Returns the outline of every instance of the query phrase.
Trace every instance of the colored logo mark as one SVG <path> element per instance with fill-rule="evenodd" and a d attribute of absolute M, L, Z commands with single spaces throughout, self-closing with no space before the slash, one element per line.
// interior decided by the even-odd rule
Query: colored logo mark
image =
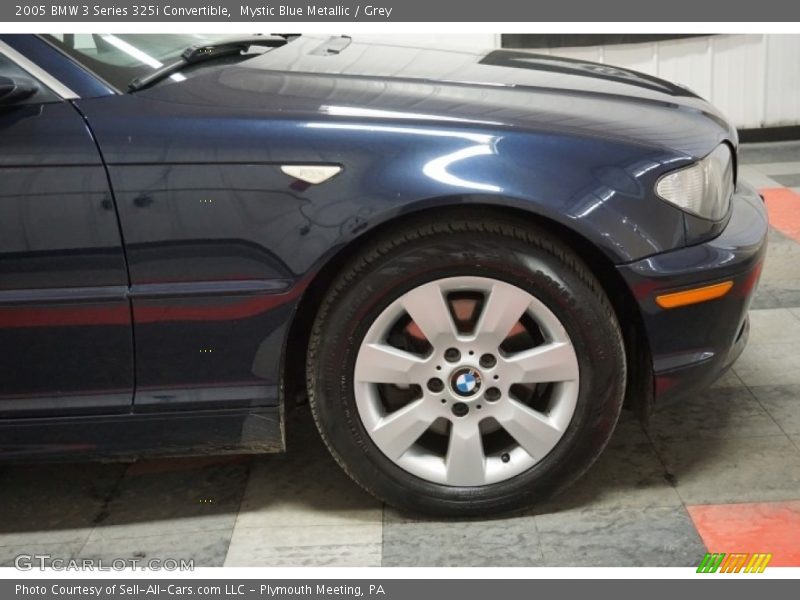
<path fill-rule="evenodd" d="M 476 385 L 476 379 L 471 373 L 465 373 L 458 376 L 456 385 L 459 391 L 463 393 L 471 393 L 474 389 Z"/>
<path fill-rule="evenodd" d="M 463 397 L 470 396 L 478 392 L 481 385 L 481 375 L 474 369 L 469 367 L 457 370 L 452 376 L 451 381 L 451 385 L 456 394 Z"/>
<path fill-rule="evenodd" d="M 763 573 L 772 558 L 773 554 L 767 553 L 706 553 L 697 569 L 696 573 L 737 573 L 741 572 L 748 573 Z"/>

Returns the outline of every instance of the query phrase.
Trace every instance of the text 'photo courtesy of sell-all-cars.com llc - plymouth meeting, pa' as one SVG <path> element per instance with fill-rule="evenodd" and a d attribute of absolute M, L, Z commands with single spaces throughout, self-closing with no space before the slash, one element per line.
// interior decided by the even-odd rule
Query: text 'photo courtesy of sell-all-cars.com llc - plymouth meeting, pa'
<path fill-rule="evenodd" d="M 737 179 L 737 132 L 716 109 L 687 89 L 641 73 L 568 59 L 502 50 L 487 53 L 427 50 L 406 61 L 408 49 L 339 36 L 0 35 L 0 182 L 0 458 L 7 461 L 282 451 L 285 413 L 307 394 L 318 429 L 335 459 L 359 485 L 390 504 L 423 513 L 464 516 L 514 511 L 544 500 L 581 476 L 605 448 L 624 406 L 646 420 L 654 405 L 682 400 L 713 382 L 739 356 L 748 337 L 747 311 L 765 257 L 767 226 L 763 199 Z"/>

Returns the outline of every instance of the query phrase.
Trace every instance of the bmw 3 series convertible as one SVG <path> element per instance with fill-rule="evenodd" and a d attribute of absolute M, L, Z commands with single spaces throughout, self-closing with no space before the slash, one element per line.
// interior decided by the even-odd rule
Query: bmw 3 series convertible
<path fill-rule="evenodd" d="M 282 451 L 287 411 L 306 401 L 329 452 L 358 485 L 390 504 L 419 513 L 461 516 L 515 511 L 544 500 L 579 478 L 603 451 L 624 408 L 645 421 L 660 402 L 689 402 L 736 360 L 748 339 L 748 311 L 766 250 L 767 214 L 761 197 L 737 178 L 737 131 L 714 107 L 684 87 L 630 70 L 527 52 L 434 50 L 340 36 L 256 35 L 252 36 L 64 34 L 60 35 L 0 35 L 0 460 L 60 460 Z"/>

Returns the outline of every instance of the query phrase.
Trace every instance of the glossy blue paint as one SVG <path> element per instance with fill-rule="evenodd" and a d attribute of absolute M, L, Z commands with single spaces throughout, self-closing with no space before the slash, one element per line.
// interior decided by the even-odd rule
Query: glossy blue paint
<path fill-rule="evenodd" d="M 133 364 L 131 318 L 127 296 L 128 278 L 113 199 L 100 155 L 81 115 L 68 103 L 57 102 L 0 108 L 0 326 L 0 416 L 129 411 L 133 394 Z"/>
<path fill-rule="evenodd" d="M 657 391 L 660 400 L 676 399 L 698 391 L 712 382 L 737 359 L 746 344 L 748 329 L 747 314 L 765 256 L 768 225 L 763 201 L 754 190 L 741 183 L 733 197 L 730 221 L 721 235 L 707 242 L 658 255 L 617 267 L 637 297 L 652 354 Z M 661 309 L 655 302 L 656 294 L 710 284 L 722 281 L 734 281 L 732 292 L 717 300 L 668 310 Z"/>
<path fill-rule="evenodd" d="M 707 103 L 681 87 L 631 72 L 569 60 L 513 53 L 448 52 L 351 43 L 336 55 L 317 51 L 331 41 L 311 35 L 244 62 L 187 69 L 184 81 L 166 81 L 134 93 L 117 93 L 36 36 L 5 36 L 1 38 L 80 93 L 75 102 L 0 109 L 1 169 L 32 155 L 31 144 L 48 145 L 37 152 L 43 165 L 26 165 L 33 185 L 50 189 L 68 184 L 67 165 L 93 169 L 71 193 L 94 211 L 32 221 L 51 240 L 66 219 L 84 219 L 107 237 L 99 255 L 88 240 L 47 246 L 47 261 L 75 260 L 75 267 L 52 277 L 27 266 L 38 250 L 8 245 L 6 221 L 0 221 L 0 265 L 17 274 L 10 285 L 18 294 L 32 287 L 71 288 L 96 303 L 110 301 L 129 316 L 113 321 L 119 336 L 135 339 L 134 350 L 117 348 L 126 392 L 135 380 L 135 396 L 124 404 L 134 414 L 278 405 L 284 366 L 305 358 L 286 355 L 288 333 L 307 288 L 339 252 L 401 216 L 425 210 L 445 219 L 449 207 L 466 204 L 517 210 L 519 217 L 568 231 L 603 262 L 615 266 L 637 304 L 660 393 L 665 397 L 711 379 L 728 363 L 726 351 L 737 346 L 749 296 L 668 312 L 654 307 L 653 292 L 728 276 L 744 282 L 764 255 L 763 207 L 740 189 L 731 214 L 717 224 L 692 217 L 654 196 L 654 183 L 663 173 L 692 163 L 725 141 L 736 147 L 736 131 Z M 10 415 L 36 394 L 56 414 L 65 406 L 63 389 L 41 390 L 29 379 L 17 379 L 17 390 L 2 408 Z M 281 165 L 341 165 L 342 172 L 320 185 L 309 185 L 283 173 Z M 70 332 L 58 323 L 32 323 L 25 335 L 48 335 L 63 345 Z M 716 336 L 709 350 L 699 337 L 720 319 L 733 319 L 739 329 Z M 106 390 L 96 389 L 94 413 L 113 411 L 115 387 L 109 379 Z M 33 206 L 31 189 L 19 183 L 2 206 Z M 76 361 L 92 356 L 91 341 L 74 347 Z M 73 134 L 91 142 L 84 154 L 71 150 Z M 87 374 L 77 371 L 71 382 L 79 387 Z M 97 255 L 116 262 L 101 267 Z M 64 302 L 57 293 L 44 304 Z M 63 115 L 45 122 L 40 115 Z"/>

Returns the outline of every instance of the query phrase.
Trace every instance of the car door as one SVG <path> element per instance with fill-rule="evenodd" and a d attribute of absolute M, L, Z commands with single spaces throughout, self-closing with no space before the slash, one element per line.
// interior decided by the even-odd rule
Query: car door
<path fill-rule="evenodd" d="M 130 410 L 133 391 L 132 333 L 127 274 L 114 201 L 102 160 L 86 122 L 60 86 L 8 46 L 0 42 L 0 79 L 0 91 L 18 83 L 17 93 L 0 97 L 0 417 L 44 416 L 92 412 L 105 413 Z"/>

